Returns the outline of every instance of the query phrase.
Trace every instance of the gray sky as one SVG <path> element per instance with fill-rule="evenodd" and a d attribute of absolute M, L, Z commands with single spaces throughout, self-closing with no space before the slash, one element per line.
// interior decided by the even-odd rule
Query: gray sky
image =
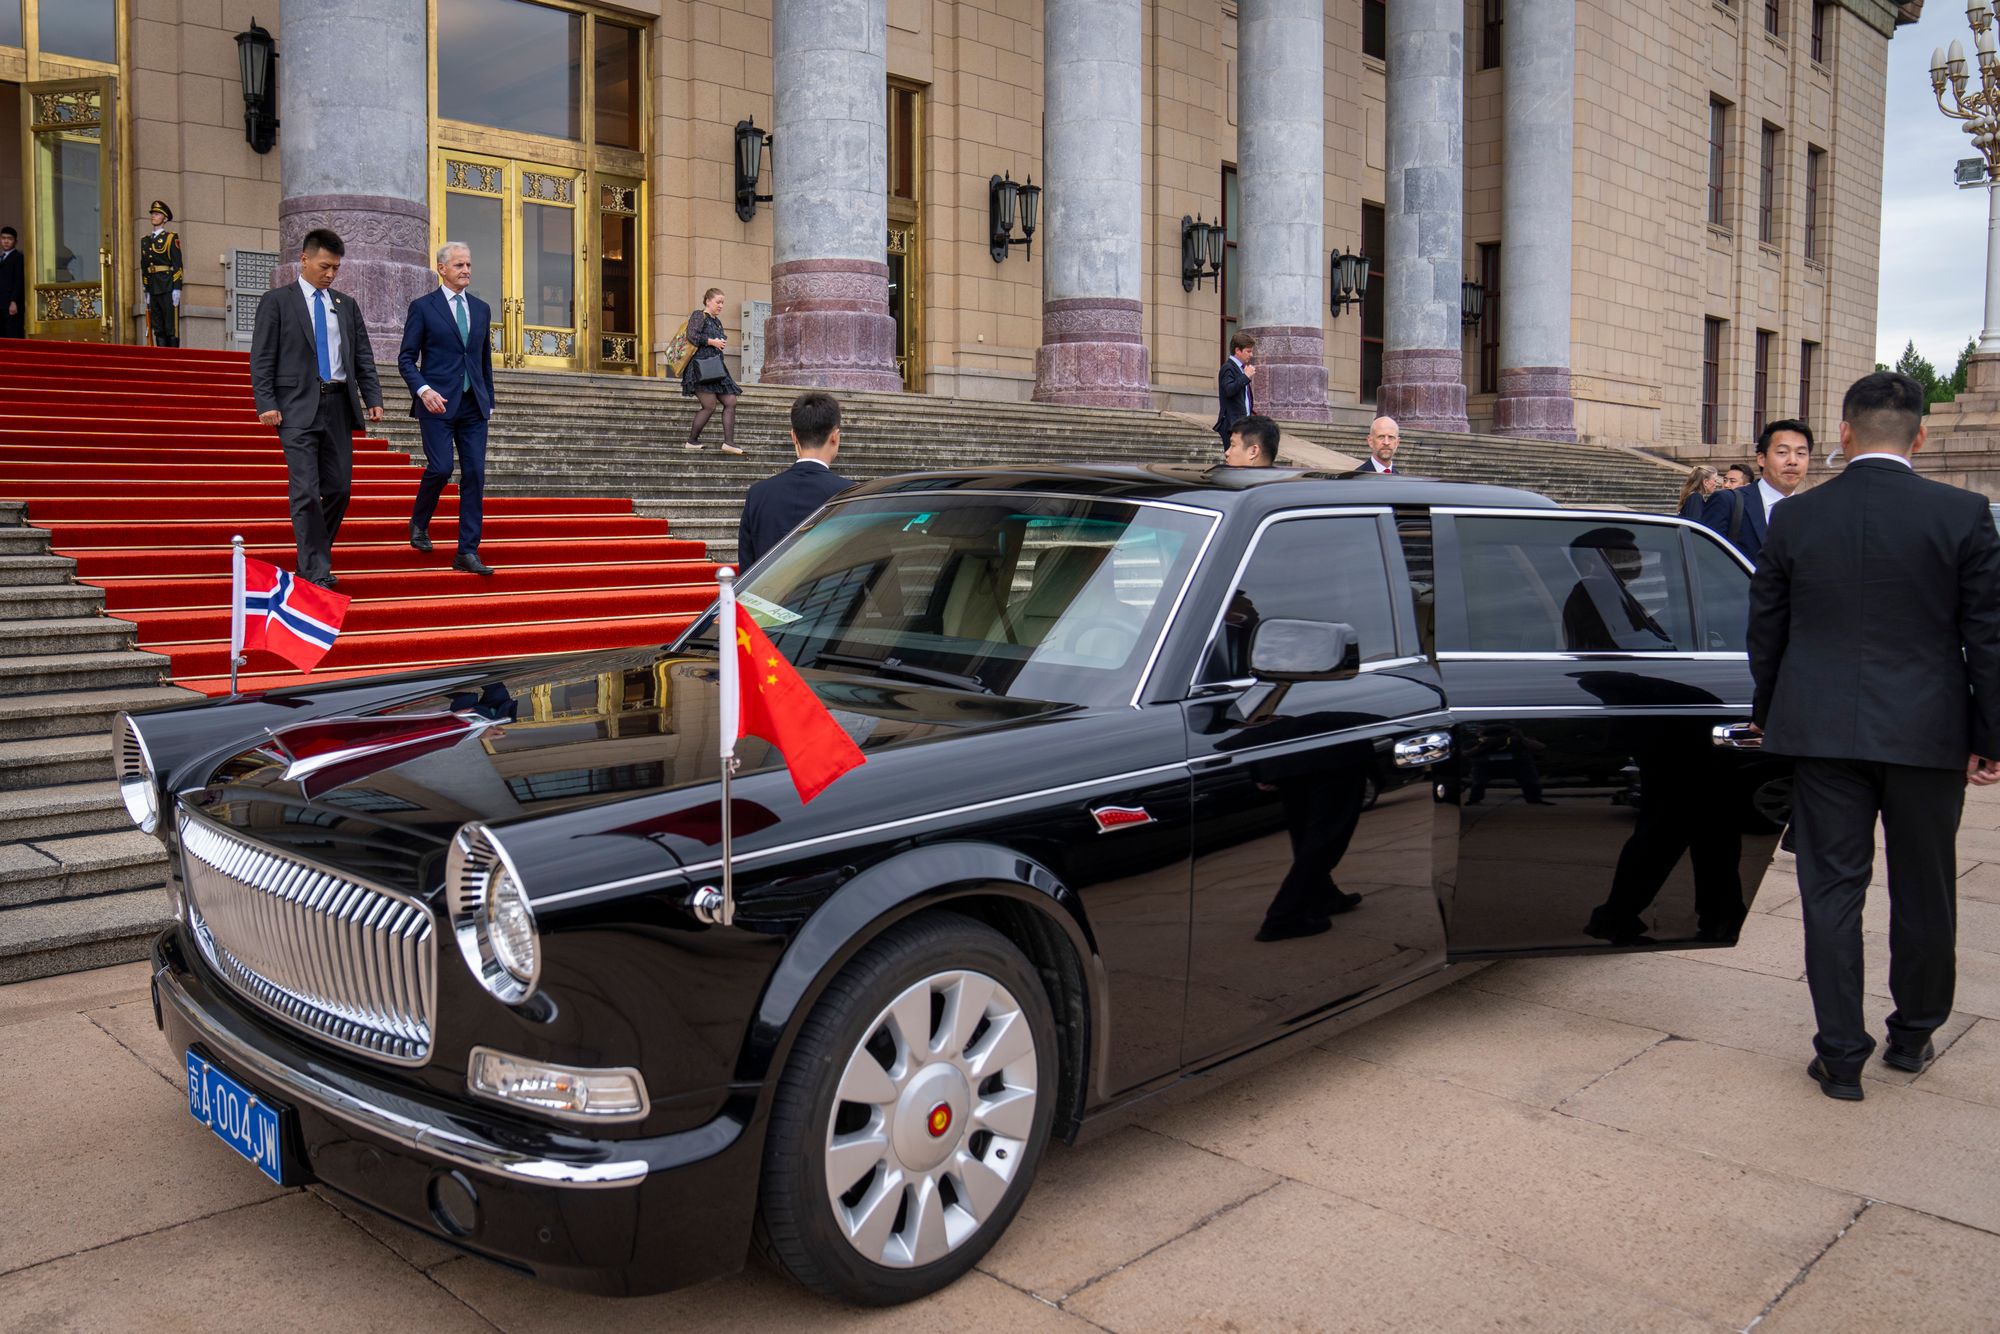
<path fill-rule="evenodd" d="M 1952 180 L 1954 162 L 1976 153 L 1960 122 L 1940 114 L 1927 74 L 1933 49 L 1960 38 L 1968 51 L 1968 93 L 1978 86 L 1979 72 L 1972 57 L 1973 38 L 1962 0 L 1929 0 L 1918 24 L 1899 28 L 1889 47 L 1877 360 L 1893 364 L 1909 340 L 1945 374 L 1949 374 L 1967 339 L 1978 335 L 1983 317 L 1987 192 L 1957 189 Z"/>

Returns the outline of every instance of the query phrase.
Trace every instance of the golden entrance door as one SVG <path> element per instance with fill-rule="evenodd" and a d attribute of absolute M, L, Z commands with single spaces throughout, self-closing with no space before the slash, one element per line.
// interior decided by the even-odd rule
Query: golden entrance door
<path fill-rule="evenodd" d="M 28 267 L 30 332 L 37 337 L 86 341 L 113 340 L 117 302 L 132 295 L 123 291 L 117 277 L 116 184 L 112 78 L 35 82 L 24 85 L 28 172 Z"/>
<path fill-rule="evenodd" d="M 888 221 L 886 251 L 889 305 L 896 332 L 896 364 L 906 392 L 921 392 L 924 384 L 923 343 L 923 313 L 924 309 L 922 231 L 924 170 L 923 155 L 923 91 L 922 86 L 891 78 L 887 87 L 888 173 Z"/>
<path fill-rule="evenodd" d="M 496 366 L 581 370 L 587 362 L 588 315 L 580 298 L 588 246 L 582 213 L 586 174 L 578 170 L 445 150 L 440 156 L 445 239 L 466 243 L 473 254 L 473 289 L 494 311 L 493 348 Z"/>

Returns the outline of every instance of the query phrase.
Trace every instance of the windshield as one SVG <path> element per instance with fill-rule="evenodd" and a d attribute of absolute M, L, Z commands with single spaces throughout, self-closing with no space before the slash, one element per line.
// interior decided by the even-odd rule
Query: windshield
<path fill-rule="evenodd" d="M 938 495 L 886 496 L 834 505 L 765 560 L 739 588 L 740 614 L 750 614 L 796 667 L 865 673 L 1003 696 L 1083 704 L 1128 703 L 1162 633 L 1168 610 L 1183 587 L 1214 517 L 1156 506 L 1063 497 Z M 713 644 L 712 615 L 696 623 L 684 643 Z"/>

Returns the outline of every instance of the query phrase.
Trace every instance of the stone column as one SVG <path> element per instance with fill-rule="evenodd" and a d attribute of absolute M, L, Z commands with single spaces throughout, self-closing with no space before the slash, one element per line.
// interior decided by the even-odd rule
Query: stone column
<path fill-rule="evenodd" d="M 1257 411 L 1282 420 L 1329 421 L 1322 313 L 1327 298 L 1324 233 L 1324 0 L 1242 0 L 1239 9 L 1239 140 L 1241 329 L 1257 340 L 1253 394 Z"/>
<path fill-rule="evenodd" d="M 887 227 L 886 0 L 776 0 L 772 26 L 774 262 L 762 381 L 769 384 L 894 392 L 903 388 L 895 364 L 895 326 L 888 307 Z"/>
<path fill-rule="evenodd" d="M 424 6 L 404 0 L 280 0 L 278 36 L 282 54 L 278 75 L 282 192 L 279 210 L 280 260 L 274 283 L 295 282 L 301 240 L 313 228 L 330 228 L 342 237 L 346 253 L 336 285 L 358 301 L 379 371 L 387 366 L 390 380 L 409 301 L 436 285 L 431 256 L 427 179 L 427 99 L 429 48 Z"/>
<path fill-rule="evenodd" d="M 1152 406 L 1149 359 L 1142 328 L 1142 10 L 1140 0 L 1046 0 L 1043 141 L 1043 341 L 1036 358 L 1035 401 L 1144 409 Z"/>
<path fill-rule="evenodd" d="M 1463 6 L 1460 0 L 1395 0 L 1387 6 L 1385 347 L 1378 411 L 1397 418 L 1404 428 L 1465 433 L 1468 429 L 1461 349 L 1461 289 L 1463 261 Z"/>
<path fill-rule="evenodd" d="M 1502 291 L 1499 297 L 1500 341 L 1499 391 L 1493 427 L 1499 434 L 1554 440 L 1575 440 L 1575 414 L 1570 382 L 1575 48 L 1575 0 L 1510 0 L 1504 31 Z"/>

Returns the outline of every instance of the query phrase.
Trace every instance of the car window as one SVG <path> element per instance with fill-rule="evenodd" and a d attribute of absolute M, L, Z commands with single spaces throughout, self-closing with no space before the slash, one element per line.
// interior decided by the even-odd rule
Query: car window
<path fill-rule="evenodd" d="M 1602 518 L 1466 516 L 1457 519 L 1460 577 L 1465 610 L 1465 643 L 1439 647 L 1474 652 L 1687 652 L 1697 648 L 1678 526 Z"/>
<path fill-rule="evenodd" d="M 1723 548 L 1720 541 L 1705 531 L 1695 530 L 1689 533 L 1694 554 L 1693 570 L 1700 589 L 1703 621 L 1703 650 L 1713 652 L 1747 652 L 1750 573 Z"/>
<path fill-rule="evenodd" d="M 1206 656 L 1201 680 L 1211 682 L 1249 677 L 1249 647 L 1257 624 L 1266 619 L 1288 618 L 1350 624 L 1356 631 L 1363 663 L 1396 656 L 1393 610 L 1379 528 L 1374 516 L 1314 516 L 1280 521 L 1265 527 L 1225 609 L 1222 622 Z"/>

